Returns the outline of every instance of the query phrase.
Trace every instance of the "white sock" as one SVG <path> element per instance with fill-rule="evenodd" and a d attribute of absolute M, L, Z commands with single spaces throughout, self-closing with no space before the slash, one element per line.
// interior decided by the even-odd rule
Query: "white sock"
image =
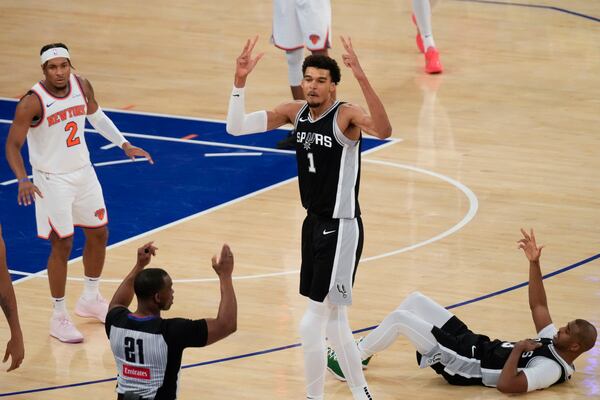
<path fill-rule="evenodd" d="M 91 300 L 95 299 L 98 294 L 99 296 L 99 284 L 100 278 L 95 276 L 95 278 L 84 276 L 84 290 L 81 296 L 86 300 Z"/>
<path fill-rule="evenodd" d="M 373 398 L 369 390 L 367 385 L 363 386 L 357 387 L 351 389 L 353 399 L 358 400 L 372 400 Z"/>
<path fill-rule="evenodd" d="M 66 304 L 65 297 L 57 298 L 52 297 L 53 307 L 53 315 L 55 316 L 63 314 L 67 314 Z"/>
<path fill-rule="evenodd" d="M 435 43 L 433 37 L 432 31 L 431 16 L 431 8 L 429 0 L 413 0 L 413 10 L 417 23 L 418 28 L 422 37 L 425 50 L 430 47 L 435 47 Z"/>

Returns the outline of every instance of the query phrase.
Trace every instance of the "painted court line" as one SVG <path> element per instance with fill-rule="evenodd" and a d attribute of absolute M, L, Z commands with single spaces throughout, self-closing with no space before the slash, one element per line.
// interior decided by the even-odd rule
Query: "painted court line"
<path fill-rule="evenodd" d="M 252 352 L 234 356 L 185 365 L 181 369 L 185 369 L 226 362 L 246 358 L 258 356 L 271 353 L 301 347 L 300 343 L 293 344 Z M 116 377 L 108 378 L 69 384 L 19 391 L 4 393 L 0 393 L 0 397 L 13 396 L 32 393 L 56 390 L 116 381 Z M 527 281 L 505 289 L 446 307 L 448 309 L 456 308 L 461 306 L 506 293 L 527 286 Z M 568 266 L 561 268 L 543 276 L 544 280 L 558 275 L 586 264 L 600 258 L 600 253 L 593 256 Z M 377 327 L 377 325 L 355 330 L 353 333 L 355 334 L 371 330 Z"/>
<path fill-rule="evenodd" d="M 245 153 L 238 152 L 235 152 L 231 153 L 205 153 L 204 156 L 207 157 L 228 157 L 247 156 L 261 156 L 264 154 L 261 152 L 243 152 Z"/>

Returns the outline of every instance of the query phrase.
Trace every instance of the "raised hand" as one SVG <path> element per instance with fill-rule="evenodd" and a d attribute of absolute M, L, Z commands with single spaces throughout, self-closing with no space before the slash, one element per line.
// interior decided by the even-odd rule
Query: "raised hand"
<path fill-rule="evenodd" d="M 153 241 L 151 241 L 138 248 L 137 253 L 137 266 L 143 268 L 147 266 L 150 262 L 153 255 L 154 257 L 158 248 L 153 245 Z"/>
<path fill-rule="evenodd" d="M 244 87 L 242 86 L 238 86 L 237 83 L 241 83 L 245 84 L 245 79 L 252 71 L 258 62 L 262 57 L 265 53 L 260 53 L 253 58 L 252 56 L 252 52 L 258 40 L 258 35 L 252 39 L 248 39 L 241 53 L 236 60 L 236 72 L 235 70 L 236 86 L 238 87 Z"/>
<path fill-rule="evenodd" d="M 19 205 L 29 206 L 33 202 L 35 201 L 35 197 L 36 193 L 39 197 L 43 198 L 42 194 L 38 187 L 28 180 L 24 180 L 26 181 L 19 182 L 18 189 L 18 195 L 17 200 Z"/>
<path fill-rule="evenodd" d="M 223 244 L 219 258 L 218 259 L 216 255 L 212 257 L 212 266 L 215 271 L 219 277 L 226 277 L 231 276 L 233 270 L 234 262 L 234 258 L 230 248 L 227 244 Z"/>
<path fill-rule="evenodd" d="M 350 37 L 345 38 L 342 36 L 340 36 L 341 41 L 346 52 L 345 54 L 342 54 L 342 60 L 345 66 L 350 68 L 354 75 L 356 79 L 365 75 L 359 62 L 358 57 L 355 52 L 353 48 L 352 42 Z"/>
<path fill-rule="evenodd" d="M 144 157 L 148 160 L 150 164 L 154 164 L 153 160 L 148 152 L 147 152 L 143 149 L 132 145 L 127 142 L 123 144 L 122 148 L 125 153 L 130 159 L 134 160 L 136 156 L 143 157 Z"/>
<path fill-rule="evenodd" d="M 530 229 L 530 232 L 528 234 L 522 227 L 520 230 L 523 236 L 523 238 L 518 241 L 519 245 L 519 248 L 523 250 L 525 254 L 529 261 L 539 261 L 540 255 L 541 257 L 541 252 L 544 246 L 537 246 L 535 236 L 533 229 Z"/>

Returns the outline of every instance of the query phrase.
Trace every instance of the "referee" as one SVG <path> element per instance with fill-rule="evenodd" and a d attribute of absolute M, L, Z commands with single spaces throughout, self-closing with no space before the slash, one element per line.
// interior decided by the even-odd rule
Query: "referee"
<path fill-rule="evenodd" d="M 159 268 L 145 268 L 158 249 L 150 242 L 138 249 L 136 264 L 116 291 L 110 303 L 105 326 L 117 367 L 117 399 L 130 400 L 171 400 L 177 398 L 177 386 L 183 350 L 188 347 L 202 347 L 219 341 L 237 330 L 237 303 L 232 282 L 232 274 L 234 263 L 233 255 L 228 245 L 223 245 L 219 259 L 216 255 L 212 258 L 212 266 L 220 280 L 221 299 L 217 317 L 193 320 L 182 318 L 161 319 L 161 311 L 169 309 L 173 303 L 172 281 L 167 272 Z M 135 312 L 131 312 L 128 308 L 135 292 L 138 305 Z"/>

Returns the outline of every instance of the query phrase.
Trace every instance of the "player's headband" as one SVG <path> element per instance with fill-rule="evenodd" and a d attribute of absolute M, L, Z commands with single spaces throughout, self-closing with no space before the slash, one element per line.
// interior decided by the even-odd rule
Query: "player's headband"
<path fill-rule="evenodd" d="M 65 58 L 70 59 L 70 56 L 68 50 L 62 47 L 54 47 L 56 48 L 51 48 L 43 52 L 40 57 L 41 59 L 41 65 L 44 65 L 48 60 L 60 57 L 64 57 Z"/>

